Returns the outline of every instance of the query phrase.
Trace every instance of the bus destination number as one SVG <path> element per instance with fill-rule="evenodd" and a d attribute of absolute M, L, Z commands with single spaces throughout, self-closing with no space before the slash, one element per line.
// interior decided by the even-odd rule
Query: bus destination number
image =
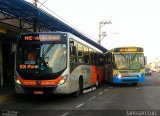
<path fill-rule="evenodd" d="M 39 67 L 36 65 L 32 65 L 28 64 L 30 65 L 21 64 L 19 68 L 22 69 L 37 69 Z"/>

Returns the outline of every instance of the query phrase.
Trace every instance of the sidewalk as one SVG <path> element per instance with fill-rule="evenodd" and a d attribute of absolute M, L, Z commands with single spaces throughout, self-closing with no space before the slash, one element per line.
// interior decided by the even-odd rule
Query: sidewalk
<path fill-rule="evenodd" d="M 14 94 L 14 86 L 2 86 L 4 87 L 0 86 L 0 104 L 4 103 L 12 98 Z"/>
<path fill-rule="evenodd" d="M 0 96 L 4 94 L 14 93 L 14 86 L 12 85 L 8 85 L 10 86 L 0 86 Z"/>

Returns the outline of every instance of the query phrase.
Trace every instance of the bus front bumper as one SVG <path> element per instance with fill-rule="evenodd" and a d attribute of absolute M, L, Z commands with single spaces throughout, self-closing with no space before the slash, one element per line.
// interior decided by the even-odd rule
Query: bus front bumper
<path fill-rule="evenodd" d="M 116 76 L 113 77 L 113 81 L 111 82 L 116 83 L 142 83 L 146 80 L 145 79 L 144 75 L 140 77 L 123 77 L 119 78 Z"/>
<path fill-rule="evenodd" d="M 66 84 L 59 85 L 53 86 L 42 86 L 44 87 L 40 86 L 24 86 L 20 84 L 17 84 L 16 82 L 15 87 L 15 93 L 20 94 L 68 94 L 69 92 L 67 90 Z"/>

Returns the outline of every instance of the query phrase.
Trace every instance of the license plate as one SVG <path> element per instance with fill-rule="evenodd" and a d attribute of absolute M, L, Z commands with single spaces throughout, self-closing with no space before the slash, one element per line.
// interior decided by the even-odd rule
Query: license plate
<path fill-rule="evenodd" d="M 34 94 L 39 94 L 39 95 L 44 93 L 42 92 L 44 91 L 34 91 Z"/>
<path fill-rule="evenodd" d="M 129 74 L 127 73 L 122 73 L 122 75 L 121 73 L 122 77 L 129 76 Z"/>

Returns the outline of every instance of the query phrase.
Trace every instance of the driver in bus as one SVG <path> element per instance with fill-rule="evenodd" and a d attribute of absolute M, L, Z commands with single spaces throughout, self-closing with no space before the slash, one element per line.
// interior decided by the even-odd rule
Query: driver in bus
<path fill-rule="evenodd" d="M 116 60 L 116 67 L 119 69 L 126 69 L 127 63 L 126 65 L 126 61 L 121 57 L 118 57 Z"/>

